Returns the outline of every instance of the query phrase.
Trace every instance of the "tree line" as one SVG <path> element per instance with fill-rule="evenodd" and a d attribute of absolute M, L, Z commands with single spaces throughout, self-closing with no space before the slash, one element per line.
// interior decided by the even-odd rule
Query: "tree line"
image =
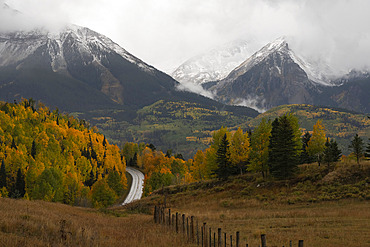
<path fill-rule="evenodd" d="M 198 150 L 192 159 L 186 161 L 178 154 L 171 157 L 171 149 L 165 154 L 157 149 L 152 145 L 126 143 L 121 150 L 122 154 L 128 161 L 127 165 L 134 165 L 142 168 L 145 173 L 145 194 L 150 194 L 152 191 L 171 184 L 190 182 L 214 178 L 225 179 L 231 176 L 248 172 L 259 173 L 264 177 L 271 176 L 277 179 L 287 179 L 295 176 L 299 164 L 316 162 L 320 165 L 330 166 L 341 159 L 342 153 L 336 141 L 326 136 L 325 128 L 321 120 L 316 121 L 312 132 L 301 132 L 297 117 L 291 114 L 287 114 L 272 120 L 262 119 L 258 126 L 253 130 L 244 131 L 240 128 L 235 131 L 229 131 L 225 126 L 214 132 L 210 146 L 205 150 Z M 363 156 L 370 157 L 370 141 L 365 151 L 365 145 L 360 137 L 356 133 L 349 148 L 358 163 Z"/>

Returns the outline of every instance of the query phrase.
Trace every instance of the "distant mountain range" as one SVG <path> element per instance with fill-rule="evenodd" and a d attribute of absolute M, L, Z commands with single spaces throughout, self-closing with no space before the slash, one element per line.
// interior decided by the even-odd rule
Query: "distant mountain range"
<path fill-rule="evenodd" d="M 291 49 L 285 38 L 280 38 L 263 47 L 259 50 L 246 58 L 237 66 L 227 72 L 228 66 L 223 67 L 222 73 L 217 73 L 217 67 L 204 66 L 203 60 L 205 56 L 211 61 L 217 61 L 222 64 L 219 53 L 224 53 L 223 49 L 213 51 L 205 55 L 192 58 L 178 68 L 172 75 L 182 83 L 202 84 L 205 89 L 214 95 L 215 99 L 223 103 L 248 106 L 261 111 L 285 104 L 309 104 L 333 106 L 361 112 L 370 112 L 370 103 L 368 99 L 370 82 L 369 72 L 354 71 L 340 78 L 333 77 L 333 73 L 327 64 L 310 62 L 298 55 Z M 211 76 L 208 81 L 203 77 L 195 76 L 200 69 L 204 75 L 209 70 L 212 74 L 225 75 L 220 79 Z M 230 55 L 224 60 L 225 64 L 232 64 L 232 61 L 240 61 L 240 53 L 234 57 Z M 240 43 L 234 42 L 235 48 L 229 46 L 227 50 L 241 50 L 246 46 L 242 42 L 241 49 L 237 48 Z"/>

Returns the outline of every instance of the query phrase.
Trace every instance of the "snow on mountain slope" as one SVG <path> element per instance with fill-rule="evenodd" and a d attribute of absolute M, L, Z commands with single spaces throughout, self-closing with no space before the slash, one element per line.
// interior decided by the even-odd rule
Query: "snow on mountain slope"
<path fill-rule="evenodd" d="M 268 44 L 255 53 L 249 58 L 239 66 L 233 70 L 230 74 L 234 74 L 236 77 L 245 73 L 251 68 L 256 65 L 260 63 L 265 59 L 271 54 L 275 52 L 288 55 L 294 62 L 300 66 L 300 68 L 304 70 L 310 80 L 315 83 L 326 86 L 335 86 L 330 82 L 333 73 L 329 66 L 323 62 L 317 63 L 311 62 L 301 56 L 296 55 L 294 51 L 289 48 L 288 43 L 285 37 L 281 37 Z"/>
<path fill-rule="evenodd" d="M 211 81 L 219 80 L 225 78 L 231 71 L 252 54 L 252 50 L 250 46 L 250 42 L 243 40 L 236 40 L 197 56 L 188 60 L 181 65 L 172 73 L 172 77 L 182 83 L 187 83 L 202 84 Z"/>
<path fill-rule="evenodd" d="M 101 55 L 105 52 L 111 53 L 114 52 L 118 54 L 128 61 L 136 65 L 146 72 L 153 72 L 154 68 L 148 65 L 132 55 L 107 37 L 91 30 L 87 28 L 74 25 L 69 25 L 59 31 L 50 32 L 44 29 L 38 29 L 26 32 L 22 31 L 14 32 L 0 33 L 0 66 L 5 66 L 19 62 L 31 55 L 40 47 L 44 45 L 48 47 L 49 54 L 52 59 L 51 63 L 52 67 L 55 72 L 64 69 L 66 65 L 63 53 L 63 45 L 71 38 L 77 41 L 78 49 L 81 56 L 85 55 L 92 54 L 94 61 L 100 62 L 102 58 Z"/>

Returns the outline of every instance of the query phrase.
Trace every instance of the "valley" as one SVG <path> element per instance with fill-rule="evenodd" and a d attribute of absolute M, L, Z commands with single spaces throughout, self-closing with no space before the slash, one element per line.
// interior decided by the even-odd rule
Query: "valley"
<path fill-rule="evenodd" d="M 179 234 L 168 226 L 155 224 L 153 217 L 155 205 L 181 215 L 185 225 L 185 214 L 194 216 L 198 225 L 206 224 L 211 235 L 218 228 L 229 234 L 241 233 L 241 246 L 259 247 L 262 233 L 267 237 L 267 246 L 296 246 L 297 240 L 304 240 L 304 246 L 326 247 L 369 246 L 370 208 L 370 77 L 368 59 L 368 26 L 364 25 L 358 34 L 334 33 L 347 26 L 340 22 L 352 15 L 342 12 L 340 16 L 325 13 L 347 5 L 343 3 L 328 7 L 324 1 L 313 19 L 302 12 L 312 1 L 303 4 L 262 1 L 266 6 L 256 13 L 248 8 L 262 3 L 244 1 L 230 9 L 231 0 L 217 11 L 218 2 L 187 3 L 161 2 L 143 4 L 114 1 L 104 5 L 98 1 L 87 5 L 78 0 L 65 3 L 50 2 L 34 13 L 28 11 L 39 7 L 9 0 L 11 4 L 24 7 L 21 12 L 0 0 L 0 246 L 200 246 L 185 240 L 185 226 Z M 94 8 L 100 9 L 91 20 L 82 23 L 92 25 L 92 29 L 70 23 L 92 13 Z M 313 31 L 310 26 L 328 19 L 338 21 Z M 351 30 L 369 22 L 361 19 L 356 25 L 349 25 Z M 279 19 L 284 4 L 293 5 Z M 46 9 L 53 17 L 48 21 L 43 20 Z M 157 56 L 148 63 L 133 53 L 147 58 Z M 183 29 L 174 28 L 175 21 L 181 21 Z M 257 22 L 252 21 L 262 13 L 268 14 Z M 311 25 L 303 30 L 301 18 Z M 160 64 L 167 64 L 166 73 L 159 69 Z M 113 39 L 94 30 L 108 32 Z M 292 19 L 284 18 L 293 12 L 296 16 Z M 150 48 L 137 50 L 139 44 Z M 103 8 L 115 8 L 104 14 Z M 294 35 L 295 29 L 300 29 L 301 35 Z M 226 13 L 227 19 L 217 19 Z M 176 64 L 170 60 L 177 56 Z M 160 40 L 152 39 L 159 34 Z"/>

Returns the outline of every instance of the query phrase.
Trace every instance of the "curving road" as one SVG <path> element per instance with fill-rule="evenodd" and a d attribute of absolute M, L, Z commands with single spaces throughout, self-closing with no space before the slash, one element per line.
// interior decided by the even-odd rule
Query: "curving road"
<path fill-rule="evenodd" d="M 138 170 L 131 167 L 126 167 L 126 171 L 132 176 L 132 182 L 131 187 L 129 193 L 126 198 L 122 205 L 125 205 L 134 201 L 137 200 L 141 199 L 143 191 L 144 179 L 144 174 Z"/>

